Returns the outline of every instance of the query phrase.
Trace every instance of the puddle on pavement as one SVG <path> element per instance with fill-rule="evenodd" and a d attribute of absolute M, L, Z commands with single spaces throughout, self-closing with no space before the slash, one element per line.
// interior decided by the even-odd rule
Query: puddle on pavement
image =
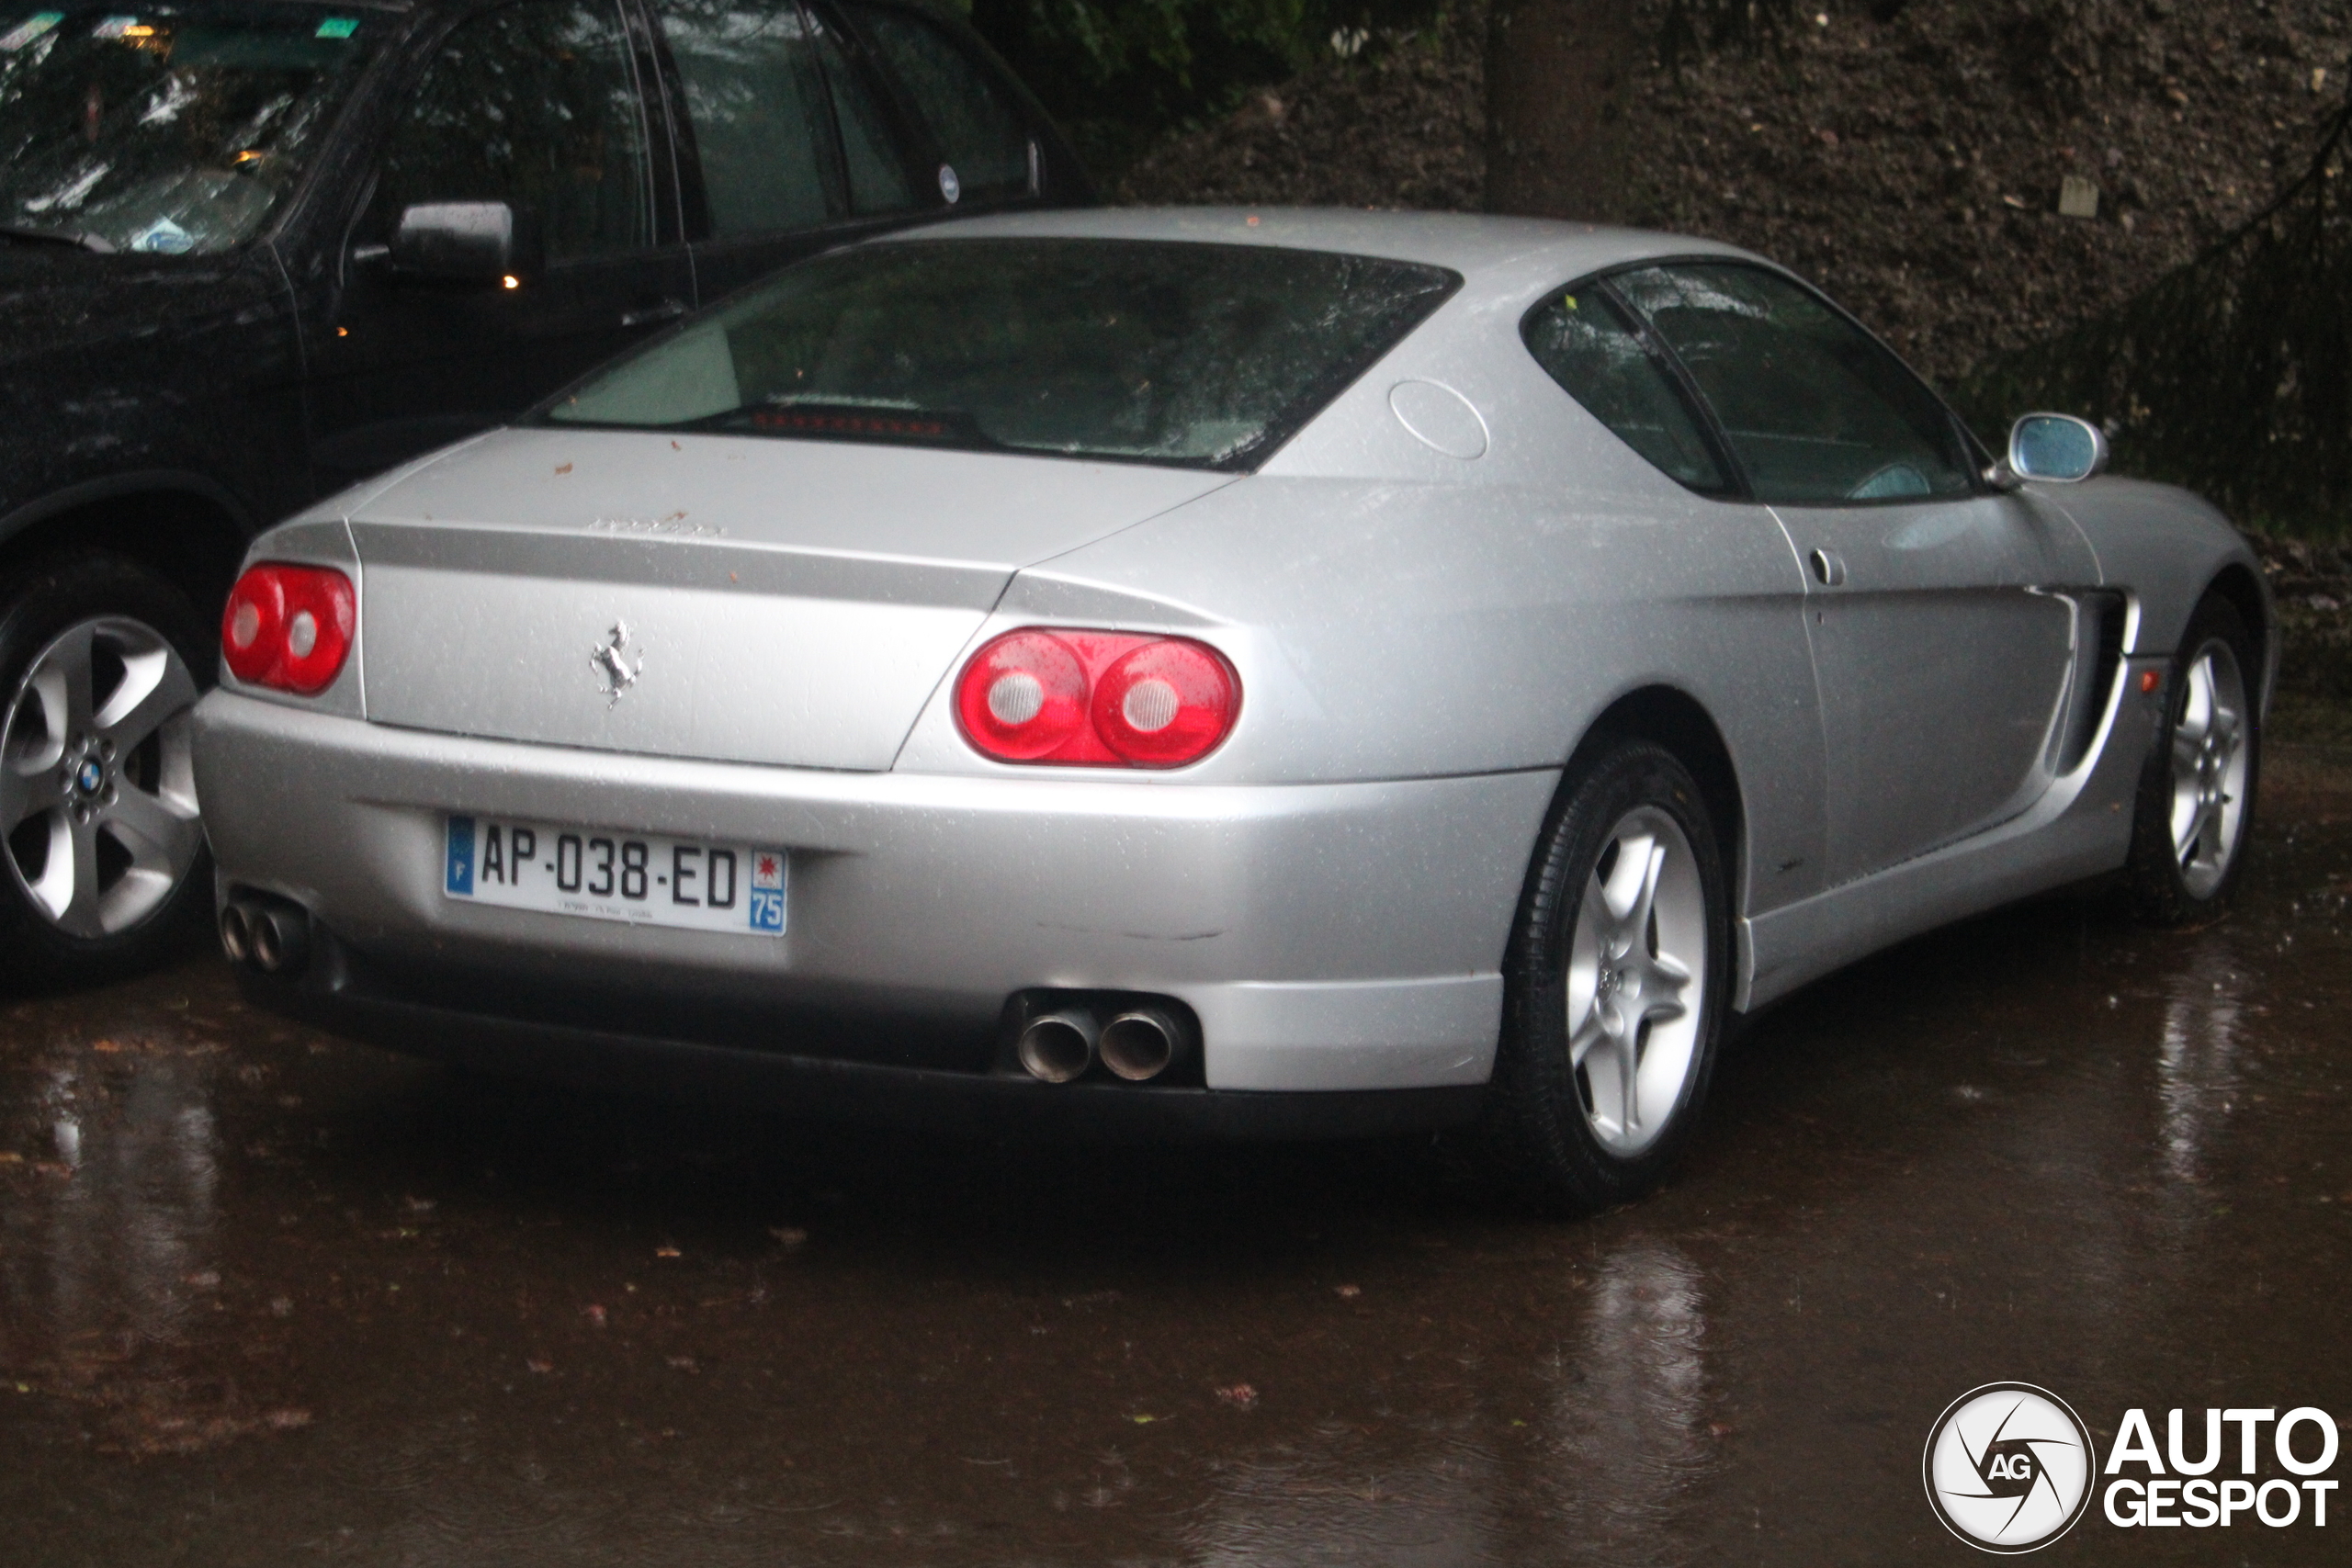
<path fill-rule="evenodd" d="M 1487 1213 L 1442 1196 L 1416 1150 L 1389 1146 L 1137 1151 L 948 1144 L 802 1125 L 731 1107 L 643 1104 L 481 1081 L 341 1043 L 242 1010 L 225 971 L 205 959 L 111 991 L 0 1007 L 0 1507 L 10 1562 L 1102 1562 L 1389 1564 L 1900 1561 L 1951 1552 L 1920 1494 L 1919 1449 L 1938 1411 L 1978 1382 L 2023 1379 L 2060 1391 L 2106 1439 L 2126 1406 L 2352 1404 L 2341 1280 L 2352 1257 L 2352 1139 L 2341 1033 L 2352 969 L 2352 795 L 2305 782 L 2272 799 L 2239 914 L 2206 932 L 2148 934 L 2085 899 L 2051 899 L 1912 944 L 1828 982 L 1758 1023 L 1726 1058 L 1697 1157 L 1671 1190 L 1634 1209 L 1565 1226 Z M 2092 1517 L 2058 1549 L 2078 1560 L 2214 1561 L 2208 1532 L 2121 1532 Z M 2334 1561 L 2308 1528 L 2226 1543 L 2266 1562 Z"/>

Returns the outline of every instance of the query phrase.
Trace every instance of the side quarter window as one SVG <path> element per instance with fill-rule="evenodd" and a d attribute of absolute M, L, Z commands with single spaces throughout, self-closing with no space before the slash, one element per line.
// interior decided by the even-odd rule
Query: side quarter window
<path fill-rule="evenodd" d="M 662 0 L 661 24 L 684 92 L 692 141 L 699 162 L 712 236 L 721 238 L 814 227 L 834 215 L 832 126 L 825 82 L 806 18 L 796 0 Z"/>
<path fill-rule="evenodd" d="M 950 200 L 1000 200 L 1028 194 L 1032 176 L 1028 133 L 1020 113 L 974 57 L 940 28 L 914 13 L 893 6 L 861 6 L 854 17 L 909 100 L 917 107 L 955 176 L 956 191 Z"/>
<path fill-rule="evenodd" d="M 1838 505 L 1968 495 L 1974 491 L 1971 465 L 1956 423 L 1942 403 L 1892 354 L 1823 301 L 1789 280 L 1759 268 L 1734 264 L 1689 264 L 1613 274 L 1610 283 L 1645 318 L 1688 371 L 1718 421 L 1758 499 L 1781 505 Z"/>
<path fill-rule="evenodd" d="M 863 216 L 902 211 L 918 204 L 888 117 L 868 88 L 866 81 L 838 32 L 821 11 L 807 12 L 840 134 L 852 211 Z"/>
<path fill-rule="evenodd" d="M 1693 491 L 1719 495 L 1734 488 L 1679 387 L 1603 290 L 1579 286 L 1536 308 L 1522 323 L 1522 336 L 1534 358 L 1559 385 L 1600 423 L 1663 472 Z"/>
<path fill-rule="evenodd" d="M 442 43 L 383 152 L 374 206 L 379 229 L 388 231 L 404 206 L 424 201 L 502 200 L 538 221 L 550 262 L 649 247 L 652 237 L 651 193 L 645 120 L 631 51 L 616 6 L 608 0 L 526 0 L 473 17 Z"/>

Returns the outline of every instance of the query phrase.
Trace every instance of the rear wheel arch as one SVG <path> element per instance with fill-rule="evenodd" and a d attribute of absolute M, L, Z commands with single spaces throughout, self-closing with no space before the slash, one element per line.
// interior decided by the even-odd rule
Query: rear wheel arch
<path fill-rule="evenodd" d="M 1616 699 L 1593 721 L 1567 760 L 1566 776 L 1577 777 L 1580 767 L 1610 747 L 1625 739 L 1646 739 L 1668 750 L 1689 770 L 1701 786 L 1722 862 L 1736 901 L 1746 886 L 1746 821 L 1740 781 L 1728 747 L 1710 714 L 1698 700 L 1678 687 L 1657 684 L 1634 690 Z"/>

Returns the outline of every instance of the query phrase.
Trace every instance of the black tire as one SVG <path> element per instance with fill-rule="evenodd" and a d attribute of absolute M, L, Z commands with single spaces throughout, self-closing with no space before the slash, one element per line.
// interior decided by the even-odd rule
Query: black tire
<path fill-rule="evenodd" d="M 0 769 L 16 769 L 20 781 L 0 780 L 0 806 L 26 804 L 48 811 L 47 790 L 67 790 L 57 769 L 25 775 L 48 745 L 46 718 L 28 704 L 31 669 L 69 630 L 93 622 L 153 637 L 154 650 L 175 656 L 193 693 L 209 687 L 215 675 L 215 640 L 182 592 L 129 558 L 83 553 L 34 561 L 0 588 Z M 113 917 L 124 923 L 87 935 L 70 931 L 38 899 L 28 878 L 45 869 L 51 846 L 40 814 L 0 824 L 0 981 L 12 988 L 65 988 L 106 982 L 136 973 L 192 942 L 197 928 L 209 929 L 212 897 L 210 859 L 196 822 L 192 854 L 175 877 L 130 863 L 152 885 L 118 901 Z M 193 789 L 185 764 L 185 717 L 168 719 L 119 761 L 107 753 L 107 801 L 139 788 L 192 811 Z M 104 711 L 108 682 L 131 679 L 115 653 L 130 643 L 99 642 L 92 707 Z M 116 837 L 111 860 L 99 859 L 96 885 L 111 895 L 132 858 Z"/>
<path fill-rule="evenodd" d="M 2166 679 L 2164 716 L 2139 784 L 2126 880 L 2136 914 L 2158 927 L 2183 928 L 2209 923 L 2225 914 L 2244 872 L 2259 779 L 2261 665 L 2257 645 L 2237 606 L 2219 593 L 2209 592 L 2193 613 Z M 2189 801 L 2202 777 L 2217 792 L 2219 801 L 2207 833 L 2183 849 L 2182 821 L 2198 810 Z M 2219 724 L 2196 711 L 2219 710 L 2226 704 L 2235 709 L 2233 736 L 2242 743 L 2237 763 L 2215 756 Z"/>
<path fill-rule="evenodd" d="M 1621 740 L 1589 748 L 1566 778 L 1535 850 L 1506 963 L 1506 1007 L 1497 1062 L 1474 1141 L 1480 1165 L 1506 1196 L 1554 1213 L 1588 1213 L 1629 1201 L 1654 1189 L 1675 1167 L 1690 1139 L 1713 1066 L 1729 994 L 1731 943 L 1726 880 L 1710 812 L 1695 778 L 1673 754 L 1647 740 Z M 1687 956 L 1694 934 L 1705 949 L 1673 995 L 1696 1001 L 1696 1019 L 1664 1019 L 1671 1042 L 1649 1021 L 1614 1034 L 1643 1067 L 1669 1067 L 1663 1051 L 1687 1052 L 1671 1105 L 1609 1116 L 1617 1079 L 1606 1043 L 1587 1047 L 1582 1067 L 1571 1055 L 1571 1009 L 1583 1028 L 1597 1028 L 1605 999 L 1664 996 L 1656 980 L 1577 978 L 1578 927 L 1588 926 L 1587 950 L 1614 915 L 1586 919 L 1598 872 L 1611 884 L 1623 854 L 1641 840 L 1624 836 L 1631 823 L 1662 847 L 1661 896 L 1671 888 L 1675 915 L 1671 941 L 1664 908 L 1640 922 L 1649 955 L 1677 947 Z M 1659 826 L 1661 817 L 1679 830 L 1679 851 Z"/>

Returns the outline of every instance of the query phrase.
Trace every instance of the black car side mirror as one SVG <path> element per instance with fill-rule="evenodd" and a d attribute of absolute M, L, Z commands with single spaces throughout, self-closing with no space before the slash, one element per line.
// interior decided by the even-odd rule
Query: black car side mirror
<path fill-rule="evenodd" d="M 535 227 L 526 216 L 502 201 L 418 203 L 403 209 L 387 250 L 395 272 L 413 277 L 514 286 L 541 271 L 544 262 Z"/>

